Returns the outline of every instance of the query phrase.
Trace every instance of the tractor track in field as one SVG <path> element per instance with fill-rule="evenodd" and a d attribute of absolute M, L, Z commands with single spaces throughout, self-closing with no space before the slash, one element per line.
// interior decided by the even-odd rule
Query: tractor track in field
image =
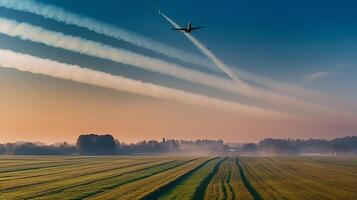
<path fill-rule="evenodd" d="M 14 178 L 4 180 L 0 180 L 0 184 L 2 182 L 9 181 L 20 180 L 32 178 L 36 178 L 45 176 L 54 175 L 62 173 L 73 172 L 80 170 L 85 170 L 97 167 L 92 165 L 94 164 L 90 162 L 86 162 L 88 163 L 81 163 L 75 167 L 82 167 L 84 168 L 76 169 L 72 169 L 74 168 L 63 170 L 64 171 L 55 172 L 51 172 L 46 174 L 42 174 L 27 176 L 22 176 Z M 111 164 L 100 163 L 103 165 L 100 165 L 101 167 L 110 166 Z M 4 176 L 7 177 L 11 177 L 11 175 L 7 175 L 9 176 Z"/>
<path fill-rule="evenodd" d="M 277 177 L 281 178 L 281 180 L 288 180 L 287 176 L 288 177 L 293 175 L 289 173 L 285 173 L 285 176 L 282 175 L 282 171 L 278 170 L 274 170 L 270 168 L 269 168 L 269 162 L 268 164 L 264 164 L 261 162 L 257 162 L 257 165 L 261 167 L 262 169 L 271 174 Z M 266 183 L 267 186 L 268 184 L 270 189 L 271 188 L 281 197 L 279 198 L 288 199 L 285 195 L 275 189 L 274 186 L 271 185 Z M 301 190 L 305 189 L 303 188 L 299 185 L 293 182 L 288 182 L 288 183 Z M 271 162 L 275 162 L 274 160 L 270 160 Z"/>
<path fill-rule="evenodd" d="M 63 163 L 70 162 L 74 162 L 78 160 L 84 160 L 88 158 L 70 158 L 66 159 L 58 161 L 50 161 L 42 162 L 35 164 L 32 162 L 34 161 L 29 159 L 29 161 L 33 161 L 30 163 L 17 164 L 20 162 L 11 162 L 15 165 L 1 166 L 0 165 L 0 170 L 5 168 L 12 167 L 25 167 L 31 165 L 29 166 L 34 165 L 39 165 L 50 164 Z M 3 173 L 3 171 L 0 171 L 0 173 Z M 18 161 L 19 160 L 13 159 L 14 160 Z M 80 162 L 75 162 L 78 163 Z"/>
<path fill-rule="evenodd" d="M 61 181 L 74 178 L 79 178 L 77 177 L 92 175 L 100 173 L 108 172 L 114 170 L 123 169 L 135 166 L 138 166 L 151 163 L 153 162 L 145 162 L 143 163 L 137 164 L 137 163 L 129 165 L 116 167 L 114 168 L 105 169 L 105 170 L 96 171 L 85 174 L 74 175 L 69 177 L 60 178 L 56 180 L 50 180 L 42 182 L 36 183 L 32 183 L 24 185 L 18 186 L 13 187 L 2 190 L 0 190 L 0 192 L 9 191 L 14 190 L 31 186 L 40 185 L 50 183 L 54 181 Z M 174 161 L 169 161 L 172 162 Z M 157 162 L 159 162 L 158 160 Z"/>
<path fill-rule="evenodd" d="M 78 164 L 78 162 L 70 161 L 70 163 L 56 162 L 54 164 L 56 165 L 50 165 L 51 163 L 47 163 L 45 164 L 49 164 L 49 165 L 41 166 L 43 164 L 42 162 L 40 166 L 25 168 L 15 169 L 14 169 L 10 170 L 12 169 L 1 171 L 1 168 L 0 170 L 0 174 L 4 173 L 15 172 L 24 171 L 40 169 L 56 167 L 62 166 L 66 166 L 71 165 Z M 29 165 L 30 166 L 34 164 L 27 164 L 25 165 L 19 165 L 21 166 L 25 166 Z M 62 163 L 60 164 L 55 164 L 56 163 Z"/>
<path fill-rule="evenodd" d="M 315 175 L 309 174 L 300 170 L 296 169 L 293 167 L 282 162 L 283 163 L 280 163 L 282 167 L 286 167 L 287 169 L 291 170 L 296 173 L 300 174 L 301 177 L 306 177 L 317 180 L 324 181 L 325 179 L 321 177 Z M 286 171 L 287 170 L 281 170 L 283 171 L 285 175 L 283 177 L 282 175 L 275 172 L 275 170 L 269 170 L 270 172 L 271 173 L 282 178 L 283 179 L 288 179 L 288 177 L 293 178 L 294 178 L 294 174 Z M 351 187 L 351 185 L 340 183 L 334 181 L 330 181 L 333 185 L 330 186 L 332 187 L 336 184 L 343 186 L 348 190 L 351 192 L 353 192 L 355 191 L 353 187 Z M 302 190 L 304 190 L 304 188 L 300 185 L 296 183 L 292 182 L 289 183 L 291 184 L 298 188 Z M 270 168 L 265 166 L 263 166 L 268 170 Z M 259 163 L 262 165 L 264 164 Z M 328 192 L 327 190 L 326 192 Z M 322 196 L 321 198 L 323 198 Z"/>
<path fill-rule="evenodd" d="M 29 198 L 23 198 L 25 199 L 29 199 L 41 197 L 46 195 L 50 195 L 59 193 L 71 188 L 83 186 L 91 184 L 100 181 L 104 181 L 113 178 L 115 178 L 129 174 L 145 170 L 174 162 L 176 161 L 171 161 L 163 163 L 138 169 L 137 170 L 129 171 L 112 176 L 106 176 L 102 178 L 98 178 L 93 180 L 88 180 L 84 182 L 75 183 L 69 186 L 59 186 L 48 190 L 42 191 L 38 194 Z M 135 166 L 139 166 L 134 164 L 134 165 L 127 166 L 122 168 L 110 169 L 82 175 L 75 177 L 76 178 L 83 176 L 91 175 L 99 173 L 108 172 L 113 171 L 111 170 L 123 169 Z M 139 165 L 149 164 L 150 162 L 141 164 Z M 70 179 L 72 178 L 66 178 L 62 180 Z"/>
<path fill-rule="evenodd" d="M 223 168 L 222 163 L 227 160 L 227 157 L 226 157 L 217 162 L 216 164 L 213 168 L 211 172 L 203 179 L 201 183 L 197 188 L 195 192 L 194 191 L 193 199 L 204 199 L 207 190 L 210 183 L 216 178 L 215 176 L 217 176 L 217 180 L 218 186 L 220 188 L 219 192 L 222 191 L 223 195 L 223 199 L 226 199 L 227 197 L 226 186 L 226 176 L 222 178 L 222 174 L 224 175 L 225 170 L 222 170 L 223 172 L 220 171 L 221 167 Z"/>
<path fill-rule="evenodd" d="M 245 174 L 244 170 L 240 163 L 239 157 L 236 158 L 236 163 L 239 169 L 239 171 L 241 178 L 243 182 L 243 183 L 252 196 L 253 196 L 254 200 L 262 200 L 262 198 L 261 196 L 250 182 L 246 175 Z"/>
<path fill-rule="evenodd" d="M 223 199 L 226 200 L 228 195 L 227 194 L 225 180 L 224 178 L 222 181 L 221 179 L 221 187 L 223 195 Z M 201 199 L 203 199 L 202 197 Z"/>
<path fill-rule="evenodd" d="M 24 163 L 20 164 L 18 162 L 14 162 L 10 165 L 0 166 L 0 170 L 13 167 L 24 167 L 34 165 L 44 165 L 49 164 L 64 163 L 63 161 L 46 161 L 48 162 L 43 162 L 37 163 L 37 164 L 32 162 L 28 163 Z M 75 162 L 73 161 L 68 161 L 71 162 Z M 0 171 L 1 173 L 4 171 Z"/>
<path fill-rule="evenodd" d="M 161 196 L 167 191 L 173 188 L 181 182 L 183 181 L 201 168 L 206 164 L 211 161 L 220 157 L 215 157 L 205 161 L 199 165 L 187 172 L 168 183 L 164 185 L 152 192 L 146 195 L 141 199 L 144 200 L 148 200 L 157 199 Z"/>
<path fill-rule="evenodd" d="M 22 180 L 22 179 L 35 178 L 46 176 L 59 174 L 63 173 L 74 172 L 80 170 L 87 170 L 95 168 L 97 168 L 99 164 L 99 166 L 104 167 L 109 166 L 114 164 L 102 162 L 94 163 L 89 161 L 87 162 L 78 163 L 78 167 L 79 166 L 84 168 L 76 169 L 78 168 L 72 169 L 65 169 L 62 171 L 58 172 L 58 171 L 47 173 L 29 176 L 26 176 L 8 179 L 4 180 L 0 180 L 0 183 L 5 181 Z M 155 161 L 150 161 L 142 162 L 144 161 L 138 162 L 137 161 L 137 165 L 146 164 L 152 162 L 152 163 L 159 162 L 154 160 Z M 117 167 L 124 167 L 131 166 L 136 163 L 131 163 L 133 164 L 125 165 L 120 165 Z M 7 176 L 5 177 L 11 177 L 11 175 Z M 115 163 L 118 164 L 124 164 L 122 163 Z M 1 188 L 0 190 L 1 192 Z"/>
<path fill-rule="evenodd" d="M 280 163 L 274 165 L 271 163 L 266 163 L 258 162 L 257 165 L 258 166 L 262 168 L 267 172 L 275 176 L 287 181 L 288 184 L 290 185 L 289 188 L 295 187 L 297 191 L 298 190 L 304 191 L 310 191 L 311 194 L 315 190 L 319 190 L 324 194 L 329 193 L 329 190 L 323 187 L 319 187 L 318 185 L 314 184 L 307 188 L 304 186 L 294 181 L 288 181 L 291 179 L 299 179 L 299 177 L 306 177 L 310 180 L 314 180 L 312 179 L 323 181 L 322 177 L 317 177 L 313 175 L 310 175 L 304 172 L 294 168 L 288 165 L 284 162 L 278 162 Z M 321 199 L 326 199 L 327 197 L 318 193 L 314 193 L 314 197 L 310 197 L 310 198 Z M 351 191 L 349 192 L 353 192 L 350 187 L 344 184 L 338 183 L 338 185 L 341 185 L 347 187 L 344 189 Z M 271 160 L 271 162 L 277 162 L 279 161 L 274 160 Z M 333 185 L 329 185 L 329 187 L 336 187 Z M 281 192 L 276 192 L 282 196 Z M 283 195 L 284 199 L 289 199 Z M 293 162 L 294 161 L 288 160 L 289 162 Z M 279 166 L 283 167 L 284 168 L 279 168 Z M 291 171 L 289 171 L 285 169 L 289 169 Z"/>
<path fill-rule="evenodd" d="M 313 160 L 313 162 L 307 163 L 304 161 L 306 165 L 325 170 L 330 171 L 334 173 L 338 173 L 338 174 L 350 176 L 355 174 L 351 173 L 345 173 L 339 170 L 331 169 L 325 166 L 323 166 L 316 164 L 317 163 L 322 163 L 328 165 L 333 165 L 339 167 L 357 168 L 356 167 L 356 166 L 346 164 L 346 165 L 336 163 L 336 164 L 332 162 L 325 161 Z M 292 159 L 286 158 L 284 158 L 290 162 L 296 163 L 296 161 Z M 315 162 L 317 162 L 316 163 L 312 163 Z"/>
<path fill-rule="evenodd" d="M 265 171 L 265 173 L 267 173 L 280 178 L 281 180 L 285 180 L 294 179 L 294 175 L 291 173 L 287 172 L 284 170 L 277 168 L 274 169 L 276 170 L 270 169 L 274 166 L 272 166 L 268 163 L 263 164 L 262 162 L 258 162 L 255 164 Z M 276 191 L 275 187 L 269 184 L 265 183 L 265 185 L 267 185 L 270 190 L 274 191 L 279 198 L 284 199 L 289 199 L 286 196 L 277 190 Z M 287 183 L 295 187 L 299 190 L 304 190 L 304 188 L 300 185 L 294 182 L 290 181 Z M 272 162 L 278 162 L 270 158 L 267 160 L 270 160 Z M 325 198 L 322 196 L 318 197 L 321 198 Z M 279 171 L 280 173 L 276 172 Z M 282 166 L 284 166 L 283 163 Z M 288 169 L 290 169 L 289 167 Z"/>
<path fill-rule="evenodd" d="M 232 195 L 232 199 L 234 199 L 236 195 L 231 184 L 229 183 L 231 182 L 232 168 L 230 163 L 227 164 L 230 164 L 226 166 L 229 166 L 229 172 L 226 178 L 226 182 L 228 186 L 228 188 L 230 192 Z"/>
<path fill-rule="evenodd" d="M 216 164 L 211 172 L 205 177 L 196 190 L 193 196 L 193 200 L 194 198 L 195 200 L 200 199 L 200 200 L 204 199 L 205 192 L 208 185 L 214 176 L 217 173 L 222 162 L 228 159 L 228 157 L 225 157 L 225 158 L 221 160 L 217 163 Z M 226 191 L 223 183 L 223 190 L 225 198 L 227 196 Z"/>
<path fill-rule="evenodd" d="M 262 164 L 258 163 L 255 159 L 255 165 L 252 170 L 252 166 L 246 166 L 248 173 L 251 173 L 253 179 L 261 186 L 264 191 L 271 195 L 271 197 L 270 198 L 278 200 L 279 199 L 281 199 L 281 195 L 279 191 L 275 188 L 266 182 L 261 176 L 256 173 L 256 170 L 253 169 L 256 168 L 264 170 L 266 169 L 260 165 Z M 264 172 L 266 172 L 265 170 Z"/>
<path fill-rule="evenodd" d="M 80 199 L 89 198 L 91 197 L 100 195 L 101 193 L 105 193 L 109 192 L 118 187 L 126 184 L 150 177 L 161 173 L 166 171 L 169 170 L 182 166 L 186 164 L 194 161 L 200 158 L 193 158 L 195 159 L 188 160 L 180 164 L 170 167 L 166 169 L 161 170 L 151 174 L 142 176 L 129 180 L 125 182 L 109 186 L 109 187 L 104 188 L 103 187 L 104 191 L 101 190 L 90 193 L 75 199 Z"/>

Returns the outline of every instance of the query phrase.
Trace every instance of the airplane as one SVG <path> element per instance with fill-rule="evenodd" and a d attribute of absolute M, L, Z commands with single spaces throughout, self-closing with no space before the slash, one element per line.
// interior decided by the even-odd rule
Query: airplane
<path fill-rule="evenodd" d="M 192 27 L 192 24 L 190 20 L 186 28 L 172 28 L 171 30 L 183 31 L 187 33 L 191 33 L 191 32 L 196 30 L 199 29 L 204 28 L 204 26 L 202 26 Z"/>
<path fill-rule="evenodd" d="M 182 32 L 191 33 L 191 32 L 196 30 L 199 29 L 203 28 L 206 26 L 202 26 L 192 27 L 192 24 L 190 20 L 187 27 L 188 28 L 173 28 L 170 30 L 184 31 Z M 165 16 L 159 9 L 158 13 L 161 15 Z"/>

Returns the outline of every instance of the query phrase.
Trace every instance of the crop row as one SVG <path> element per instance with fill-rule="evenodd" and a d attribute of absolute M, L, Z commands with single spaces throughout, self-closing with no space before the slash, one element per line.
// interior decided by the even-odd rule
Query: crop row
<path fill-rule="evenodd" d="M 357 159 L 353 157 L 310 157 L 306 156 L 292 157 L 191 157 L 167 156 L 148 156 L 78 157 L 33 157 L 29 156 L 17 157 L 7 156 L 0 158 L 0 199 L 141 199 L 145 200 L 152 199 L 223 199 L 232 200 L 253 199 L 257 200 L 268 199 L 357 199 Z"/>

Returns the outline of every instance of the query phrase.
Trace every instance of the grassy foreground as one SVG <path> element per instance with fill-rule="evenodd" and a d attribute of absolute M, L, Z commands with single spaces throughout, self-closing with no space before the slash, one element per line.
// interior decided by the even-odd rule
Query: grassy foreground
<path fill-rule="evenodd" d="M 0 199 L 233 199 L 342 199 L 357 199 L 357 157 L 352 157 L 202 157 L 156 156 L 127 156 L 89 157 L 75 156 L 71 157 L 49 156 L 1 156 L 0 161 Z"/>

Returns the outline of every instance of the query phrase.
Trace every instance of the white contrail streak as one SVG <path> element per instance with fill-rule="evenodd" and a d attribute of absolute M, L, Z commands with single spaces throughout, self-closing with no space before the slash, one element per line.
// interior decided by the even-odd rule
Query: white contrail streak
<path fill-rule="evenodd" d="M 40 27 L 31 25 L 26 23 L 20 23 L 16 21 L 0 17 L 0 33 L 6 34 L 13 37 L 19 37 L 22 39 L 42 43 L 47 45 L 92 56 L 110 60 L 132 66 L 160 73 L 174 77 L 201 84 L 222 89 L 241 94 L 245 96 L 251 96 L 251 93 L 244 88 L 240 87 L 228 80 L 211 75 L 202 73 L 195 70 L 190 69 L 168 62 L 158 59 L 146 56 L 125 50 L 116 48 L 100 43 L 77 37 L 65 35 L 61 33 L 47 30 Z"/>
<path fill-rule="evenodd" d="M 126 41 L 138 46 L 149 49 L 167 56 L 175 58 L 185 62 L 201 65 L 212 69 L 216 69 L 209 60 L 195 55 L 189 54 L 183 51 L 149 39 L 132 32 L 128 31 L 106 23 L 101 22 L 97 20 L 75 14 L 58 7 L 30 0 L 0 0 L 0 6 L 10 9 L 18 10 L 19 11 L 32 13 L 40 16 L 58 21 L 67 24 L 78 26 L 100 34 L 106 35 L 117 39 Z M 250 73 L 245 73 L 240 70 L 238 75 L 243 79 L 261 83 L 264 85 L 270 87 L 273 89 L 277 89 L 278 92 L 293 94 L 293 96 L 299 96 L 296 94 L 302 94 L 303 97 L 313 98 L 316 97 L 316 93 L 292 86 L 293 87 L 284 87 L 287 85 L 283 85 L 274 81 L 263 78 Z"/>
<path fill-rule="evenodd" d="M 159 98 L 182 103 L 216 108 L 228 111 L 240 112 L 246 114 L 264 117 L 289 117 L 289 116 L 281 113 L 248 106 L 232 102 L 201 95 L 188 92 L 181 90 L 166 87 L 153 84 L 126 78 L 121 76 L 117 76 L 107 73 L 93 70 L 74 65 L 71 65 L 37 57 L 8 50 L 0 49 L 0 66 L 4 68 L 11 68 L 26 72 L 30 72 L 36 74 L 40 74 L 62 79 L 70 80 L 81 83 L 93 85 L 116 90 L 142 95 Z"/>
<path fill-rule="evenodd" d="M 207 48 L 205 46 L 189 33 L 183 32 L 184 35 L 205 55 L 220 69 L 224 72 L 233 80 L 244 90 L 252 97 L 265 100 L 270 102 L 279 103 L 295 107 L 296 110 L 303 109 L 310 111 L 319 112 L 321 116 L 325 115 L 326 111 L 333 114 L 346 115 L 350 115 L 350 113 L 344 112 L 332 107 L 329 107 L 305 101 L 296 98 L 307 98 L 310 100 L 320 101 L 324 98 L 317 94 L 302 88 L 266 79 L 250 73 L 243 72 L 239 70 L 232 70 L 227 66 L 219 59 Z M 267 91 L 259 88 L 248 85 L 242 80 L 246 80 L 254 82 L 264 86 L 268 86 L 273 90 L 285 94 L 289 94 L 289 96 L 276 93 L 271 91 Z M 160 14 L 171 24 L 176 28 L 181 28 L 180 26 L 167 16 L 160 11 Z"/>
<path fill-rule="evenodd" d="M 205 55 L 233 80 L 245 91 L 252 97 L 269 101 L 269 102 L 280 103 L 291 106 L 295 107 L 298 109 L 305 109 L 311 111 L 316 111 L 324 113 L 327 111 L 332 113 L 345 114 L 345 113 L 340 111 L 333 108 L 330 108 L 305 101 L 300 100 L 296 98 L 261 89 L 247 84 L 243 81 L 236 77 L 240 77 L 245 80 L 249 80 L 256 83 L 261 84 L 265 84 L 269 85 L 271 89 L 274 89 L 279 92 L 292 93 L 286 90 L 292 89 L 298 93 L 315 97 L 319 96 L 311 93 L 307 94 L 309 92 L 300 88 L 286 85 L 287 86 L 279 86 L 273 81 L 267 79 L 263 79 L 255 75 L 248 73 L 242 73 L 243 75 L 237 70 L 233 71 L 221 61 L 207 48 L 189 33 L 183 32 L 184 35 Z M 163 13 L 159 12 L 168 22 L 176 28 L 181 28 L 179 25 Z"/>
<path fill-rule="evenodd" d="M 153 51 L 185 62 L 199 65 L 211 68 L 213 67 L 212 63 L 207 59 L 203 57 L 196 55 L 190 54 L 178 49 L 166 45 L 137 34 L 112 25 L 87 17 L 72 13 L 63 9 L 59 7 L 54 6 L 30 0 L 0 0 L 0 6 L 10 9 L 17 10 L 23 12 L 28 12 L 63 23 L 70 25 L 74 25 L 80 27 L 85 28 L 91 31 L 125 41 L 142 48 L 148 49 Z"/>
<path fill-rule="evenodd" d="M 27 12 L 42 16 L 43 17 L 51 19 L 67 24 L 73 25 L 84 28 L 94 32 L 129 42 L 140 47 L 146 48 L 170 57 L 176 58 L 184 62 L 196 64 L 217 70 L 215 69 L 210 61 L 196 55 L 189 54 L 183 51 L 149 39 L 132 32 L 128 31 L 106 23 L 104 23 L 94 19 L 75 14 L 58 7 L 30 0 L 0 0 L 0 6 L 10 9 L 17 10 L 23 12 Z M 287 92 L 295 95 L 301 91 L 300 89 L 294 90 L 297 87 L 287 87 L 275 84 L 275 81 L 268 80 L 249 73 L 244 73 L 240 71 L 238 75 L 243 79 L 261 83 L 266 86 L 268 86 L 280 92 Z M 304 95 L 308 95 L 308 97 L 314 97 L 316 94 L 309 92 L 303 92 Z"/>
<path fill-rule="evenodd" d="M 183 32 L 183 34 L 205 55 L 220 69 L 225 73 L 233 80 L 245 87 L 246 87 L 247 90 L 251 88 L 245 83 L 239 79 L 237 77 L 229 68 L 228 66 L 227 66 L 219 59 L 207 48 L 200 42 L 190 34 L 185 32 Z M 170 23 L 176 28 L 181 28 L 180 26 L 167 16 L 161 12 L 158 14 L 160 14 Z"/>
<path fill-rule="evenodd" d="M 250 97 L 252 97 L 277 104 L 286 105 L 301 110 L 326 110 L 326 108 L 322 108 L 314 104 L 310 104 L 290 97 L 252 87 L 255 91 L 253 94 L 248 92 L 231 81 L 221 78 L 185 68 L 168 62 L 134 53 L 129 51 L 122 50 L 78 37 L 68 36 L 61 33 L 51 31 L 25 23 L 19 23 L 15 21 L 0 17 L 0 33 L 6 34 L 15 37 L 19 37 L 23 39 L 42 43 L 51 46 L 77 52 L 88 55 L 106 59 L 136 67 L 157 72 L 179 78 L 192 82 L 198 83 Z"/>
<path fill-rule="evenodd" d="M 277 81 L 248 72 L 236 69 L 237 70 L 233 70 L 233 71 L 241 76 L 243 80 L 250 81 L 253 83 L 257 84 L 276 92 L 288 95 L 293 97 L 300 98 L 307 100 L 316 101 L 321 102 L 326 97 L 319 93 L 299 86 L 280 81 Z"/>

